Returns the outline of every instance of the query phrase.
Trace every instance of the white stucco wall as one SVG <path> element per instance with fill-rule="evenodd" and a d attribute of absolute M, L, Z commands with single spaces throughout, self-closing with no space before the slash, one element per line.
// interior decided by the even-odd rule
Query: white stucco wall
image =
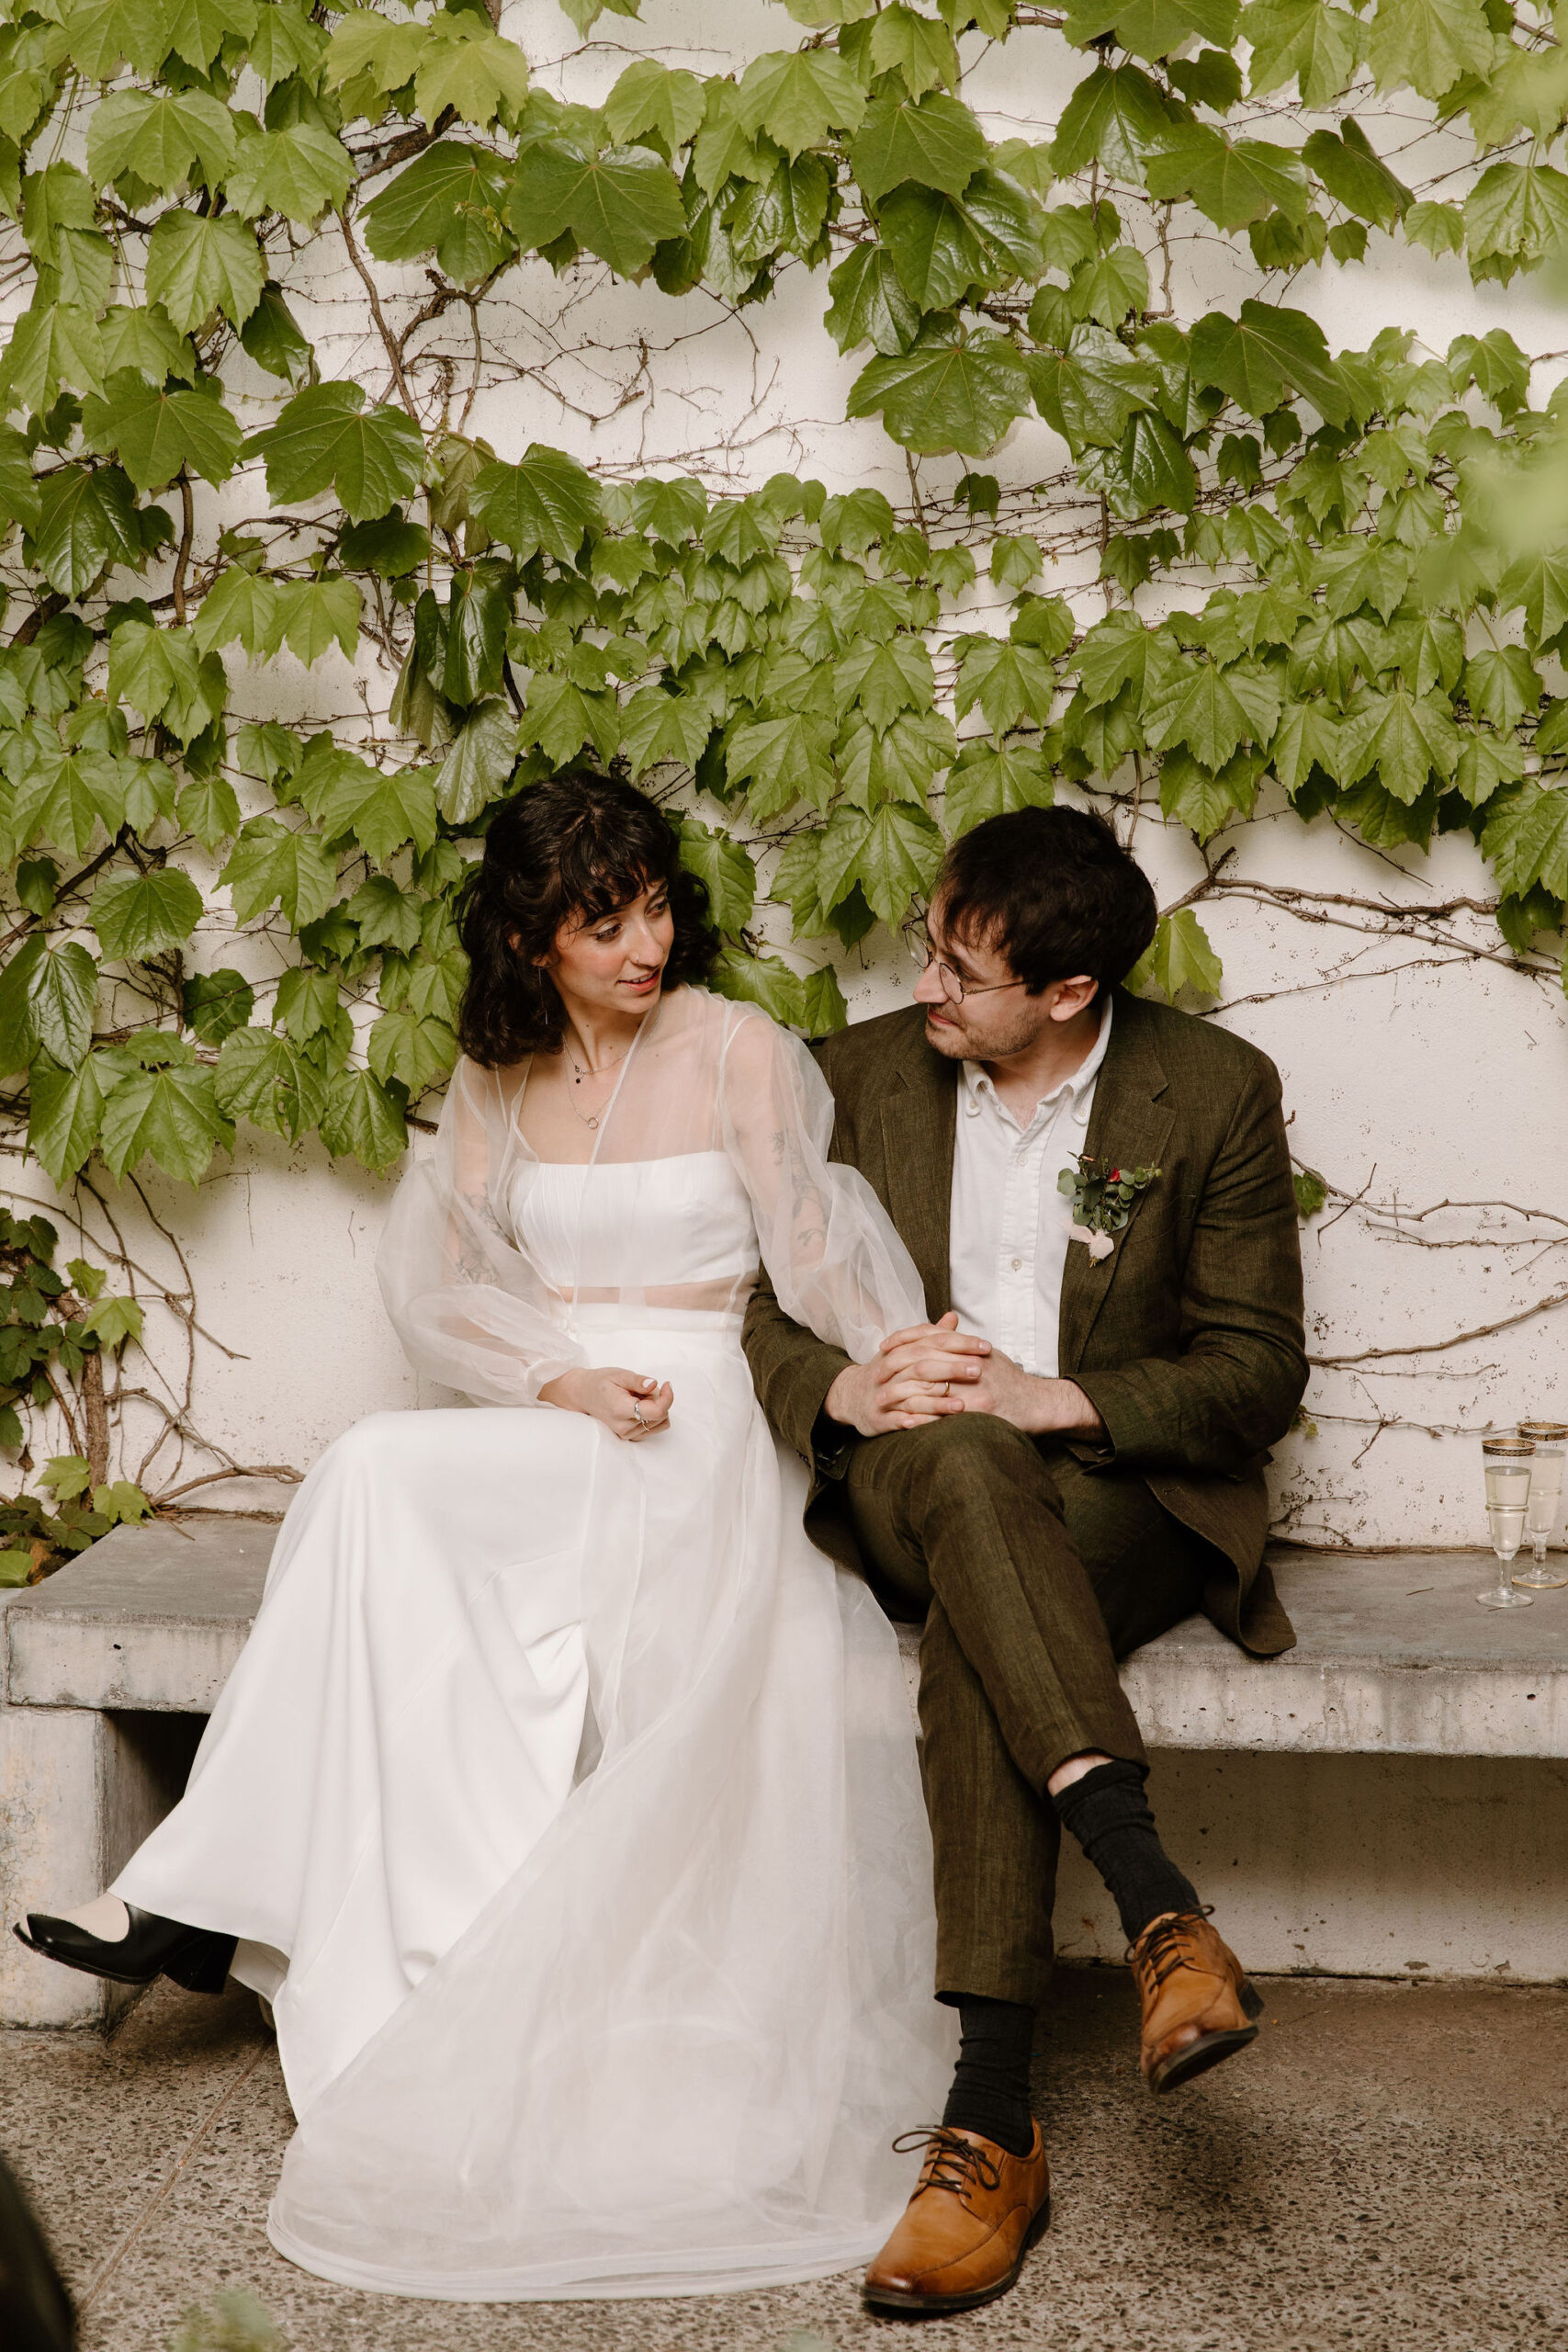
<path fill-rule="evenodd" d="M 1335 1203 L 1304 1236 L 1311 1347 L 1324 1358 L 1416 1347 L 1506 1319 L 1568 1285 L 1568 1007 L 1554 979 L 1513 969 L 1489 918 L 1457 910 L 1414 937 L 1319 899 L 1294 913 L 1233 892 L 1201 910 L 1226 971 L 1219 1019 L 1269 1051 L 1281 1069 L 1297 1152 L 1358 1204 Z M 781 468 L 817 475 L 833 491 L 872 481 L 907 506 L 911 488 L 902 454 L 874 426 L 840 421 L 858 360 L 841 358 L 821 326 L 826 278 L 795 267 L 772 300 L 733 316 L 703 292 L 679 301 L 586 270 L 558 282 L 534 264 L 506 279 L 486 309 L 490 357 L 466 424 L 511 458 L 539 438 L 612 470 L 658 467 L 703 472 L 715 489 L 754 487 Z M 195 1193 L 153 1177 L 145 1196 L 185 1250 L 202 1329 L 194 1351 L 193 1419 L 234 1461 L 306 1465 L 358 1414 L 417 1398 L 378 1306 L 371 1261 L 389 1187 L 306 1146 L 293 1152 L 248 1132 Z M 1474 1430 L 1529 1413 L 1568 1413 L 1568 1306 L 1453 1349 L 1317 1370 L 1307 1402 L 1316 1425 L 1280 1446 L 1274 1474 L 1280 1521 L 1308 1541 L 1370 1544 L 1475 1543 L 1482 1532 Z M 1365 266 L 1305 274 L 1287 297 L 1317 314 L 1336 348 L 1360 346 L 1390 322 L 1413 327 L 1439 353 L 1455 332 L 1503 325 L 1532 352 L 1566 342 L 1561 314 L 1529 283 L 1472 289 L 1466 272 L 1374 233 Z M 607 16 L 584 49 L 551 0 L 523 0 L 505 17 L 551 85 L 595 99 L 637 53 L 711 72 L 798 38 L 783 10 L 743 0 L 719 12 L 697 0 L 647 0 L 642 26 Z M 1494 893 L 1467 839 L 1385 856 L 1263 801 L 1254 820 L 1225 834 L 1229 877 L 1416 908 Z M 995 53 L 965 87 L 995 135 L 1046 136 L 1079 64 L 1042 33 Z M 231 654 L 237 702 L 254 714 L 352 725 L 364 702 L 383 708 L 391 680 L 333 659 L 304 673 L 288 655 L 247 680 Z M 339 243 L 324 232 L 311 256 L 319 300 L 301 309 L 326 371 L 382 387 L 385 365 Z M 1031 492 L 1065 468 L 1066 450 L 1039 420 L 1019 425 L 987 468 L 1003 481 L 1005 525 L 1049 534 L 1057 516 Z M 1255 288 L 1247 243 L 1209 233 L 1178 249 L 1177 309 L 1183 317 Z M 1156 813 L 1140 821 L 1135 844 L 1167 903 L 1203 873 L 1190 839 L 1164 831 Z M 908 981 L 888 953 L 842 967 L 852 1018 L 897 1003 Z M 1396 121 L 1363 106 L 1358 117 L 1413 178 L 1437 165 L 1404 99 Z M 128 1192 L 115 1204 L 136 1255 L 162 1279 L 174 1273 L 172 1252 Z M 154 1313 L 142 1373 L 182 1380 L 183 1329 Z M 1089 619 L 1102 608 L 1088 558 L 1054 575 Z M 938 515 L 965 461 L 923 461 L 919 489 Z M 464 334 L 448 322 L 455 424 L 469 388 Z M 197 935 L 197 964 L 236 960 L 218 919 Z M 47 1201 L 36 1170 L 12 1166 L 11 1191 Z M 255 510 L 243 476 L 223 496 L 231 516 Z M 1460 1204 L 1402 1229 L 1396 1214 Z M 264 943 L 243 951 L 259 972 L 271 954 Z M 175 1478 L 165 1454 L 151 1482 Z M 209 1498 L 249 1499 L 232 1484 Z"/>

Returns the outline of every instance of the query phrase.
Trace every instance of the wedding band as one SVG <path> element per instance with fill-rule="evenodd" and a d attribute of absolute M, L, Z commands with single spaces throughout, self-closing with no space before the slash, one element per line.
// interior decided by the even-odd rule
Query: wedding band
<path fill-rule="evenodd" d="M 942 1392 L 944 1397 L 949 1396 L 951 1385 L 949 1380 L 943 1380 Z"/>
<path fill-rule="evenodd" d="M 646 1428 L 640 1403 L 634 1400 L 633 1408 L 634 1417 L 639 1427 Z"/>

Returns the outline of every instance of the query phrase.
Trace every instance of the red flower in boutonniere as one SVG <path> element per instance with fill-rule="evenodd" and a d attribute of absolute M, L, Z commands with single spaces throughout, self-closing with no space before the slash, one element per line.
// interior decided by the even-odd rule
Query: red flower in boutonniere
<path fill-rule="evenodd" d="M 1058 1177 L 1058 1192 L 1072 1198 L 1073 1212 L 1072 1238 L 1087 1244 L 1092 1260 L 1107 1258 L 1114 1247 L 1114 1238 L 1127 1225 L 1134 1202 L 1162 1173 L 1157 1168 L 1105 1169 L 1100 1161 L 1087 1154 L 1076 1156 L 1075 1165 L 1063 1169 Z"/>

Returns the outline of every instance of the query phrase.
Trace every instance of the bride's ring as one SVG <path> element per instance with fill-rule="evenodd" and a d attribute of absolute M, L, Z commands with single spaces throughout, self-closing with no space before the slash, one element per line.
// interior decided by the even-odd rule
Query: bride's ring
<path fill-rule="evenodd" d="M 634 1417 L 639 1428 L 646 1429 L 647 1425 L 644 1419 L 640 1402 L 634 1400 L 632 1410 Z"/>

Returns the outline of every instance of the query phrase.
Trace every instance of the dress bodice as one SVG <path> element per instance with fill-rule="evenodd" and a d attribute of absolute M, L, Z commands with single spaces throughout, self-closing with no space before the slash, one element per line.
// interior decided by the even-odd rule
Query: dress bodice
<path fill-rule="evenodd" d="M 691 1292 L 693 1305 L 726 1304 L 756 1276 L 760 1246 L 746 1189 L 727 1153 L 715 1150 L 652 1159 L 580 1165 L 533 1161 L 516 1170 L 507 1204 L 513 1234 L 548 1283 L 562 1295 L 597 1298 Z"/>

